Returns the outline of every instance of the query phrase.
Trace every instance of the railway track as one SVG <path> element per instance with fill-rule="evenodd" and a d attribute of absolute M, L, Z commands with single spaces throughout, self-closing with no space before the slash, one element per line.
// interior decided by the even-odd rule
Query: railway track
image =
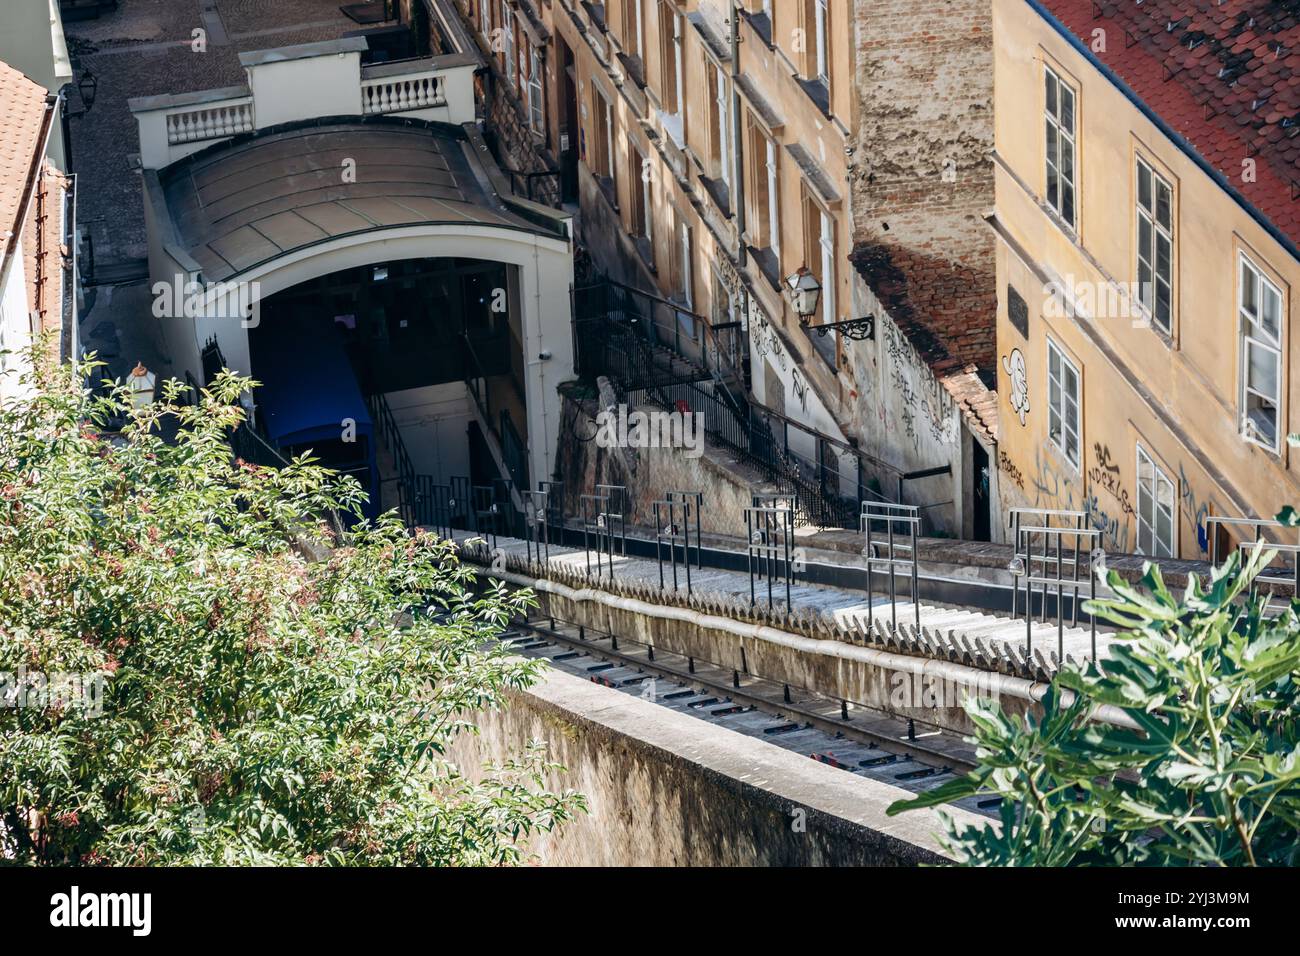
<path fill-rule="evenodd" d="M 498 638 L 515 653 L 548 661 L 557 668 L 614 689 L 782 747 L 841 770 L 915 792 L 925 791 L 974 766 L 971 746 L 953 734 L 747 674 L 562 621 L 547 618 L 513 625 Z M 997 800 L 965 800 L 955 805 L 989 815 L 996 811 Z"/>

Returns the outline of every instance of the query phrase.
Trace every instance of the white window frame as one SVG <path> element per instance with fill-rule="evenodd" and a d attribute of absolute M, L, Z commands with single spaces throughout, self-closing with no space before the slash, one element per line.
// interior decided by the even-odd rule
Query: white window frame
<path fill-rule="evenodd" d="M 1239 253 L 1238 287 L 1238 304 L 1240 355 L 1240 432 L 1245 440 L 1276 453 L 1280 450 L 1282 434 L 1283 355 L 1284 320 L 1286 301 L 1281 289 L 1245 252 Z M 1250 386 L 1251 355 L 1256 349 L 1274 361 L 1274 393 L 1270 395 Z M 1273 406 L 1274 422 L 1272 441 L 1268 441 L 1249 415 L 1252 397 Z M 1275 303 L 1275 334 L 1268 329 L 1265 303 L 1270 296 Z M 1256 287 L 1248 300 L 1246 283 L 1253 281 Z M 1249 299 L 1253 299 L 1254 309 L 1250 308 Z"/>
<path fill-rule="evenodd" d="M 675 94 L 676 100 L 672 114 L 681 118 L 684 112 L 683 105 L 685 96 L 684 89 L 684 50 L 683 17 L 680 11 L 674 7 L 672 11 L 673 29 L 672 47 L 674 58 L 675 84 Z"/>
<path fill-rule="evenodd" d="M 1047 381 L 1048 439 L 1077 471 L 1081 465 L 1081 376 L 1078 368 L 1049 336 L 1047 342 Z M 1073 375 L 1074 386 L 1072 395 L 1067 388 L 1066 369 Z M 1058 420 L 1059 426 L 1053 435 L 1053 419 Z M 1069 436 L 1074 438 L 1073 455 L 1070 450 Z M 1071 403 L 1073 407 L 1072 422 L 1068 415 Z M 1056 358 L 1057 372 L 1053 373 L 1053 362 Z"/>
<path fill-rule="evenodd" d="M 512 86 L 517 86 L 517 69 L 514 30 L 513 12 L 509 6 L 509 0 L 501 0 L 503 40 L 503 51 L 507 76 Z"/>
<path fill-rule="evenodd" d="M 1167 335 L 1173 334 L 1175 289 L 1174 284 L 1176 250 L 1174 236 L 1176 196 L 1174 186 L 1150 163 L 1139 155 L 1136 160 L 1134 191 L 1134 205 L 1136 216 L 1134 239 L 1136 252 L 1135 265 L 1139 304 L 1152 323 Z M 1167 288 L 1169 314 L 1166 326 L 1157 313 L 1158 291 L 1162 281 Z M 1163 280 L 1158 272 L 1158 251 L 1162 238 L 1168 245 L 1168 273 Z M 1168 225 L 1160 224 L 1158 214 L 1160 192 L 1162 188 L 1168 193 Z M 1143 204 L 1141 186 L 1144 173 L 1150 177 L 1150 206 Z M 1144 223 L 1149 228 L 1150 240 L 1144 243 L 1142 237 Z M 1144 281 L 1143 276 L 1144 268 L 1149 274 L 1149 279 Z"/>
<path fill-rule="evenodd" d="M 688 310 L 693 309 L 693 273 L 692 250 L 692 233 L 689 225 L 684 219 L 679 221 L 679 238 L 681 262 L 681 295 L 683 303 Z"/>
<path fill-rule="evenodd" d="M 1139 442 L 1136 446 L 1137 470 L 1136 518 L 1137 526 L 1137 553 L 1155 557 L 1173 558 L 1177 553 L 1177 524 L 1176 487 L 1173 481 Z M 1161 539 L 1157 511 L 1163 512 L 1169 533 L 1167 541 Z M 1167 504 L 1161 504 L 1161 491 L 1165 493 Z"/>
<path fill-rule="evenodd" d="M 829 34 L 829 21 L 828 0 L 814 0 L 816 75 L 817 79 L 825 83 L 828 89 L 830 84 L 829 71 L 830 67 Z"/>
<path fill-rule="evenodd" d="M 647 158 L 634 148 L 634 152 L 638 160 L 638 175 L 641 184 L 644 215 L 644 237 L 650 247 L 652 258 L 653 254 L 654 231 L 653 226 L 653 195 L 652 190 L 653 176 L 647 175 Z"/>
<path fill-rule="evenodd" d="M 773 140 L 765 136 L 767 189 L 769 229 L 769 246 L 776 257 L 778 268 L 780 264 L 780 222 L 779 211 L 777 147 Z"/>
<path fill-rule="evenodd" d="M 1049 66 L 1045 66 L 1045 116 L 1044 141 L 1046 176 L 1044 198 L 1070 230 L 1077 230 L 1078 199 L 1077 178 L 1077 147 L 1078 101 L 1077 90 Z M 1054 175 L 1057 184 L 1055 197 L 1051 197 L 1051 185 Z M 1071 104 L 1067 120 L 1065 102 L 1067 95 Z M 1070 197 L 1068 208 L 1065 197 L 1067 184 Z M 1069 175 L 1065 171 L 1065 162 L 1068 156 Z"/>
<path fill-rule="evenodd" d="M 490 44 L 491 40 L 492 21 L 491 14 L 491 0 L 479 0 L 479 9 L 480 29 L 483 36 Z"/>
<path fill-rule="evenodd" d="M 529 112 L 529 126 L 535 132 L 540 133 L 544 132 L 545 124 L 544 98 L 542 78 L 541 74 L 543 69 L 541 59 L 537 46 L 529 43 L 529 73 L 527 89 Z"/>
<path fill-rule="evenodd" d="M 630 24 L 635 31 L 633 50 L 634 54 L 644 63 L 644 31 L 643 0 L 631 0 L 634 10 L 633 22 Z"/>
<path fill-rule="evenodd" d="M 719 151 L 721 170 L 721 178 L 730 190 L 732 183 L 732 175 L 730 155 L 730 138 L 729 133 L 730 107 L 725 74 L 721 66 L 713 64 L 717 92 L 715 103 L 718 121 Z"/>
<path fill-rule="evenodd" d="M 598 93 L 603 107 L 603 121 L 605 129 L 605 141 L 607 145 L 605 158 L 606 162 L 605 167 L 600 173 L 611 182 L 615 182 L 615 141 L 613 137 L 612 102 L 602 93 Z"/>
<path fill-rule="evenodd" d="M 820 249 L 822 294 L 822 322 L 828 325 L 836 322 L 836 295 L 834 224 L 830 214 L 825 210 L 818 207 L 820 221 L 819 245 Z"/>
<path fill-rule="evenodd" d="M 724 283 L 722 273 L 716 264 L 711 262 L 710 267 L 713 283 L 713 299 L 712 306 L 713 324 L 719 324 L 732 322 L 736 320 L 736 298 Z M 720 312 L 723 306 L 725 302 L 725 312 Z"/>

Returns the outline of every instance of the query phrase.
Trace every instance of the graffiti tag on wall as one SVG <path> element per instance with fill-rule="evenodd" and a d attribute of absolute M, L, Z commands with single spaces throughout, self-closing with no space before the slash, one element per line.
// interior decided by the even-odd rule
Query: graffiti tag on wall
<path fill-rule="evenodd" d="M 1131 531 L 1128 513 L 1106 507 L 1097 495 L 1081 481 L 1073 469 L 1058 463 L 1056 459 L 1039 448 L 1035 456 L 1035 464 L 1026 494 L 1031 507 L 1085 512 L 1088 527 L 1100 532 L 1101 546 L 1110 551 L 1125 553 L 1130 551 Z"/>
<path fill-rule="evenodd" d="M 1025 488 L 1025 480 L 1020 468 L 1014 462 L 1005 451 L 1000 449 L 998 461 L 999 469 L 1005 475 L 1019 488 L 1023 491 Z"/>
<path fill-rule="evenodd" d="M 1096 463 L 1088 472 L 1089 482 L 1095 486 L 1099 486 L 1118 502 L 1123 514 L 1128 518 L 1135 514 L 1128 490 L 1121 485 L 1119 465 L 1113 461 L 1109 447 L 1100 443 L 1094 443 L 1093 448 Z"/>
<path fill-rule="evenodd" d="M 1208 554 L 1209 545 L 1206 521 L 1208 516 L 1219 513 L 1216 503 L 1211 499 L 1198 499 L 1181 463 L 1179 467 L 1179 493 L 1181 509 L 1195 530 L 1199 549 L 1202 554 Z"/>
<path fill-rule="evenodd" d="M 1034 467 L 1027 482 L 1020 467 L 1000 448 L 998 458 L 999 470 L 1025 492 L 1025 501 L 1032 507 L 1086 512 L 1089 527 L 1101 532 L 1103 547 L 1110 551 L 1129 552 L 1132 541 L 1132 526 L 1136 517 L 1132 497 L 1121 481 L 1120 468 L 1107 445 L 1095 441 L 1093 445 L 1095 464 L 1089 468 L 1083 482 L 1073 471 L 1041 448 L 1036 452 Z M 1198 547 L 1202 555 L 1208 554 L 1207 517 L 1220 513 L 1213 498 L 1199 498 L 1180 463 L 1178 484 L 1180 509 L 1195 532 Z M 1109 507 L 1098 495 L 1103 490 L 1119 507 Z"/>
<path fill-rule="evenodd" d="M 891 321 L 882 324 L 885 334 L 885 351 L 890 360 L 891 383 L 902 404 L 901 416 L 907 437 L 912 441 L 915 451 L 919 452 L 920 439 L 924 428 L 932 441 L 941 445 L 954 445 L 958 439 L 958 426 L 951 398 L 927 366 L 921 364 L 910 344 Z M 919 389 L 914 382 L 923 383 Z"/>
<path fill-rule="evenodd" d="M 1013 410 L 1018 416 L 1022 427 L 1026 426 L 1030 404 L 1028 395 L 1027 372 L 1026 363 L 1021 349 L 1017 348 L 1012 350 L 1009 356 L 1003 357 L 1002 364 L 1011 381 L 1011 389 L 1009 395 L 1009 402 Z"/>

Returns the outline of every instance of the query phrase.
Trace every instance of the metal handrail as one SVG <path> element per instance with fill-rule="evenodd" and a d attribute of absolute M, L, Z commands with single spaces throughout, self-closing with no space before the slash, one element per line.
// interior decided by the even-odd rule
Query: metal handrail
<path fill-rule="evenodd" d="M 720 341 L 718 330 L 704 318 L 663 297 L 606 279 L 574 291 L 575 339 L 579 371 L 589 379 L 605 374 L 621 383 L 630 405 L 640 398 L 671 410 L 686 409 L 703 413 L 706 434 L 761 468 L 781 489 L 797 493 L 799 519 L 823 527 L 858 528 L 858 502 L 863 499 L 893 500 L 869 485 L 868 476 L 896 479 L 901 493 L 904 481 L 952 471 L 948 465 L 908 473 L 848 442 L 822 432 L 784 414 L 736 396 L 729 385 L 746 381 L 736 355 Z M 654 315 L 656 306 L 672 311 L 672 328 L 667 331 Z M 694 336 L 683 336 L 680 317 L 692 319 Z M 656 360 L 655 348 L 662 348 L 671 356 L 666 364 Z M 847 473 L 842 463 L 846 459 L 852 463 Z M 687 350 L 684 338 L 695 346 Z M 730 330 L 738 323 L 723 323 Z"/>
<path fill-rule="evenodd" d="M 772 507 L 755 503 L 755 505 L 745 509 L 747 553 L 747 564 L 750 582 L 751 606 L 757 605 L 756 580 L 766 583 L 768 607 L 775 608 L 773 585 L 780 580 L 784 581 L 786 611 L 792 610 L 793 513 L 790 508 Z"/>
<path fill-rule="evenodd" d="M 887 575 L 892 627 L 897 630 L 897 587 L 896 578 L 899 568 L 908 572 L 915 627 L 920 628 L 920 611 L 917 538 L 920 530 L 919 507 L 895 503 L 863 501 L 861 507 L 860 524 L 864 539 L 863 554 L 867 565 L 868 603 L 868 625 L 874 624 L 874 587 L 873 572 L 878 567 L 883 567 Z M 876 538 L 876 528 L 883 523 L 884 539 Z M 879 555 L 883 546 L 884 556 Z"/>
<path fill-rule="evenodd" d="M 1097 578 L 1096 571 L 1104 560 L 1101 531 L 1087 526 L 1086 512 L 1017 508 L 1009 512 L 1015 556 L 1009 569 L 1014 577 L 1012 615 L 1017 615 L 1017 597 L 1023 579 L 1025 592 L 1026 660 L 1032 656 L 1034 615 L 1032 606 L 1035 584 L 1041 587 L 1039 612 L 1041 621 L 1046 622 L 1049 592 L 1054 587 L 1059 662 L 1065 660 L 1064 643 L 1065 614 L 1063 608 L 1065 592 L 1071 591 L 1071 627 L 1077 626 L 1081 589 L 1087 589 L 1089 600 L 1096 600 Z M 1092 658 L 1097 659 L 1096 616 L 1089 614 L 1089 627 Z M 1035 541 L 1041 542 L 1041 551 L 1035 552 Z M 1064 543 L 1066 537 L 1072 539 L 1068 549 Z M 1025 518 L 1038 519 L 1024 524 Z M 1081 571 L 1086 571 L 1086 578 L 1080 578 Z M 1062 572 L 1069 568 L 1069 578 Z"/>
<path fill-rule="evenodd" d="M 1207 549 L 1210 553 L 1210 562 L 1217 565 L 1219 558 L 1219 536 L 1216 530 L 1220 527 L 1247 527 L 1252 529 L 1255 542 L 1268 540 L 1262 533 L 1264 529 L 1285 529 L 1290 527 L 1275 519 L 1238 518 L 1216 515 L 1208 515 L 1204 520 L 1207 539 Z"/>
<path fill-rule="evenodd" d="M 418 524 L 415 513 L 416 489 L 416 472 L 387 399 L 382 392 L 372 392 L 365 399 L 373 420 L 392 456 L 397 470 L 396 480 L 398 484 L 398 513 L 410 529 Z"/>

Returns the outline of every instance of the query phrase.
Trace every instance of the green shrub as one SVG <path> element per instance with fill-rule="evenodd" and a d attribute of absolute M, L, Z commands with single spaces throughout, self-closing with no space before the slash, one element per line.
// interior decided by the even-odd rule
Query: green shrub
<path fill-rule="evenodd" d="M 978 794 L 1001 796 L 999 827 L 948 827 L 947 846 L 959 863 L 970 865 L 1294 865 L 1300 861 L 1300 729 L 1297 724 L 1300 630 L 1295 600 L 1281 615 L 1265 615 L 1265 598 L 1250 591 L 1272 554 L 1258 549 L 1243 562 L 1236 553 L 1203 584 L 1194 575 L 1181 599 L 1167 589 L 1157 567 L 1148 564 L 1140 586 L 1133 586 L 1111 571 L 1107 581 L 1116 598 L 1097 602 L 1090 609 L 1124 631 L 1098 666 L 1061 671 L 1043 701 L 1040 714 L 1017 720 L 989 700 L 968 700 L 965 707 L 976 727 L 978 768 L 968 775 L 890 808 L 891 814 Z"/>
<path fill-rule="evenodd" d="M 319 560 L 309 560 L 302 540 L 330 536 L 321 518 L 333 509 L 358 510 L 360 487 L 302 459 L 279 471 L 232 461 L 225 436 L 243 417 L 235 400 L 251 383 L 224 372 L 191 408 L 179 402 L 181 386 L 170 382 L 154 405 L 132 412 L 123 393 L 99 399 L 73 385 L 68 370 L 40 366 L 34 399 L 0 404 L 0 673 L 0 756 L 0 861 L 33 864 L 494 864 L 520 861 L 528 833 L 556 826 L 583 807 L 580 796 L 545 789 L 550 766 L 535 746 L 470 780 L 443 757 L 454 737 L 474 733 L 473 715 L 537 679 L 536 665 L 502 655 L 491 637 L 529 598 L 496 590 L 477 596 L 449 544 L 429 535 L 409 536 L 394 516 L 358 526 Z M 101 700 L 40 693 L 31 682 L 38 675 L 104 676 Z M 111 440 L 99 431 L 113 415 L 129 421 Z"/>

